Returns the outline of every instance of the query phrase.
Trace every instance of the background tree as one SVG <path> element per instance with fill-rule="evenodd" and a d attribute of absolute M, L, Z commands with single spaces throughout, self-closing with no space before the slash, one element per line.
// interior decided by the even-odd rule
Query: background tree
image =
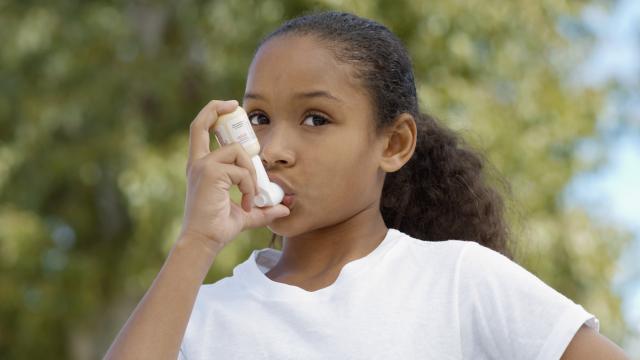
<path fill-rule="evenodd" d="M 605 89 L 579 89 L 568 86 L 566 79 L 589 39 L 575 18 L 586 2 L 574 1 L 507 2 L 499 0 L 478 0 L 427 2 L 419 0 L 385 1 L 183 1 L 162 5 L 141 1 L 104 1 L 82 2 L 54 0 L 43 3 L 7 1 L 0 3 L 0 167 L 0 359 L 63 358 L 87 359 L 101 356 L 155 276 L 180 230 L 184 202 L 188 125 L 208 99 L 241 99 L 247 70 L 258 40 L 285 20 L 312 9 L 336 9 L 349 11 L 384 22 L 404 40 L 413 58 L 423 108 L 463 134 L 469 142 L 485 152 L 498 171 L 511 181 L 513 198 L 509 208 L 519 263 L 602 319 L 602 333 L 620 342 L 626 330 L 620 314 L 619 300 L 610 287 L 615 261 L 628 235 L 604 224 L 591 223 L 581 209 L 567 209 L 559 196 L 573 174 L 595 164 L 582 162 L 576 155 L 577 141 L 592 134 Z M 219 256 L 205 281 L 212 282 L 231 274 L 232 268 L 247 257 L 252 249 L 266 246 L 271 238 L 267 228 L 242 233 Z"/>

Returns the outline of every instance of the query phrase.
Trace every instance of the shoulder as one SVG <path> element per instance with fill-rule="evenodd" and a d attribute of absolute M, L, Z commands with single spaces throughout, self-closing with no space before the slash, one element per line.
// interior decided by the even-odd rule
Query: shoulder
<path fill-rule="evenodd" d="M 435 283 L 445 283 L 450 290 L 455 290 L 459 277 L 460 269 L 468 247 L 473 246 L 473 242 L 453 239 L 441 241 L 428 241 L 412 237 L 404 233 L 400 233 L 397 245 L 388 256 L 389 266 L 393 266 L 396 273 L 400 273 L 414 284 L 419 283 L 433 287 Z"/>
<path fill-rule="evenodd" d="M 418 264 L 423 267 L 427 266 L 431 268 L 454 270 L 456 272 L 460 271 L 481 276 L 489 271 L 500 271 L 506 267 L 519 267 L 516 263 L 500 253 L 496 251 L 481 245 L 474 241 L 454 239 L 435 241 L 431 241 L 415 238 L 405 233 L 399 232 L 400 248 L 397 256 L 405 260 L 411 259 L 410 263 Z"/>
<path fill-rule="evenodd" d="M 213 283 L 205 284 L 201 285 L 198 291 L 194 304 L 193 313 L 198 313 L 200 314 L 215 311 L 216 308 L 220 306 L 227 306 L 234 303 L 234 299 L 243 298 L 240 294 L 244 289 L 233 276 L 225 277 Z"/>
<path fill-rule="evenodd" d="M 453 239 L 438 241 L 431 241 L 415 238 L 405 233 L 398 231 L 398 234 L 401 251 L 405 253 L 409 253 L 414 258 L 421 261 L 427 260 L 434 261 L 456 262 L 463 252 L 465 247 L 469 246 L 473 242 Z"/>
<path fill-rule="evenodd" d="M 215 298 L 219 299 L 223 298 L 232 297 L 236 295 L 238 291 L 242 290 L 241 284 L 239 284 L 234 276 L 227 276 L 216 281 L 212 283 L 207 284 L 203 284 L 200 286 L 196 300 L 196 302 L 201 301 L 205 301 L 208 299 Z"/>
<path fill-rule="evenodd" d="M 461 240 L 427 241 L 405 237 L 407 251 L 411 253 L 411 257 L 431 270 L 437 270 L 439 276 L 448 278 L 457 287 L 457 291 L 462 306 L 468 305 L 476 311 L 481 307 L 495 315 L 494 311 L 499 311 L 503 315 L 509 315 L 504 313 L 520 311 L 520 307 L 539 305 L 541 311 L 545 306 L 570 307 L 577 305 L 571 300 L 558 291 L 554 289 L 537 276 L 514 261 L 499 252 L 472 241 Z"/>

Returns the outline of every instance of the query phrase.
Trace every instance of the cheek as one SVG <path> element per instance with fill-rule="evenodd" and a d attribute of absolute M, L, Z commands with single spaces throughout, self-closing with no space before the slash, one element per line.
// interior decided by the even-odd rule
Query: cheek
<path fill-rule="evenodd" d="M 362 155 L 362 150 L 351 147 L 341 146 L 336 152 L 334 156 L 315 156 L 308 160 L 308 164 L 314 164 L 306 168 L 305 178 L 309 179 L 306 188 L 308 197 L 313 199 L 316 204 L 315 211 L 319 213 L 340 212 L 358 204 L 358 200 L 370 187 L 370 178 L 374 176 L 369 163 Z"/>
<path fill-rule="evenodd" d="M 308 159 L 313 166 L 305 167 L 303 177 L 306 181 L 302 187 L 290 216 L 277 219 L 268 226 L 272 232 L 288 237 L 292 237 L 310 230 L 327 226 L 340 222 L 358 212 L 365 206 L 370 203 L 375 192 L 371 188 L 369 178 L 374 177 L 365 161 L 356 161 L 346 156 L 333 159 L 324 158 Z"/>

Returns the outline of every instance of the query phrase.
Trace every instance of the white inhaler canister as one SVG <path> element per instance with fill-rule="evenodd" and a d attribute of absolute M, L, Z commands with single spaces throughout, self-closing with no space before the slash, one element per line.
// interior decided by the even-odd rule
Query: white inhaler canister
<path fill-rule="evenodd" d="M 231 113 L 222 115 L 218 117 L 214 127 L 215 135 L 217 140 L 220 145 L 227 145 L 236 142 L 240 143 L 250 156 L 256 172 L 259 195 L 254 197 L 254 205 L 260 207 L 273 206 L 280 203 L 284 196 L 284 191 L 280 186 L 270 181 L 259 155 L 260 151 L 260 145 L 254 132 L 245 110 L 239 106 Z"/>

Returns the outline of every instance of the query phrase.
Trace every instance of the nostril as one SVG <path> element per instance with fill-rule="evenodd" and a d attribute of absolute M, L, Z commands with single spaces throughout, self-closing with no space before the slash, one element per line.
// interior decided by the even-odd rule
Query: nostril
<path fill-rule="evenodd" d="M 294 159 L 292 158 L 288 155 L 282 154 L 282 156 L 272 156 L 270 160 L 268 156 L 261 157 L 261 161 L 263 165 L 266 169 L 269 169 L 276 165 L 285 166 L 290 166 L 294 163 Z"/>

